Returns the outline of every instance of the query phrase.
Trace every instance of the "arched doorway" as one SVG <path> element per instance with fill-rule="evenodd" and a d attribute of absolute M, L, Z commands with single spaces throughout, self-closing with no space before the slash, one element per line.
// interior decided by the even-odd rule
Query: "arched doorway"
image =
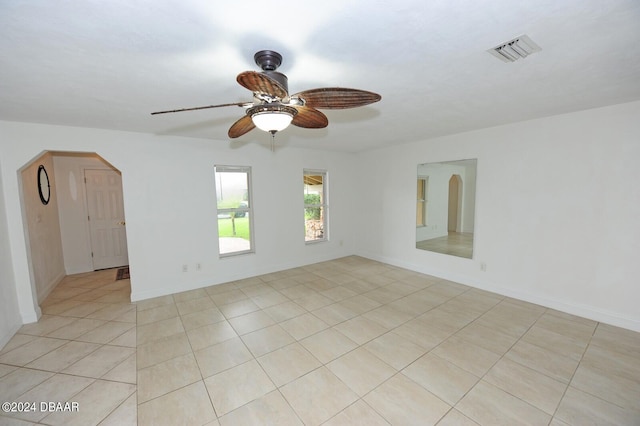
<path fill-rule="evenodd" d="M 448 212 L 448 232 L 461 232 L 461 220 L 462 192 L 462 180 L 460 176 L 456 174 L 451 176 L 449 183 Z"/>

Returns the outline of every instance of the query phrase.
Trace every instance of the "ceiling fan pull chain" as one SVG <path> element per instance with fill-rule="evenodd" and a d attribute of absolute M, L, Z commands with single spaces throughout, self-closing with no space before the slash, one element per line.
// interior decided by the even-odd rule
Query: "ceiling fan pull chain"
<path fill-rule="evenodd" d="M 275 136 L 276 132 L 277 131 L 273 130 L 271 132 L 270 130 L 271 136 L 271 151 L 274 152 L 275 152 Z"/>

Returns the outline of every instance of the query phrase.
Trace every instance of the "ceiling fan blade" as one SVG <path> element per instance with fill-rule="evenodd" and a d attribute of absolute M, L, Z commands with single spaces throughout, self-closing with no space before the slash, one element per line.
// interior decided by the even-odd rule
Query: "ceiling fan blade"
<path fill-rule="evenodd" d="M 323 88 L 313 89 L 301 92 L 292 96 L 301 98 L 305 101 L 305 105 L 315 108 L 328 109 L 344 109 L 358 107 L 370 104 L 380 100 L 381 96 L 376 93 L 355 89 L 331 87 L 329 88 Z"/>
<path fill-rule="evenodd" d="M 236 103 L 230 103 L 215 105 L 204 106 L 187 108 L 173 110 L 161 111 L 151 113 L 151 115 L 180 112 L 186 111 L 190 111 L 206 109 L 222 107 L 233 106 L 249 106 L 253 103 L 245 102 L 238 102 Z"/>
<path fill-rule="evenodd" d="M 249 115 L 245 115 L 234 123 L 230 128 L 227 135 L 231 138 L 237 138 L 247 133 L 255 128 L 255 125 Z"/>
<path fill-rule="evenodd" d="M 328 123 L 328 118 L 320 111 L 314 108 L 307 106 L 298 106 L 294 107 L 298 110 L 298 114 L 293 118 L 292 123 L 293 125 L 304 128 L 322 128 L 327 127 Z"/>
<path fill-rule="evenodd" d="M 236 77 L 239 84 L 251 91 L 267 95 L 281 99 L 287 97 L 288 95 L 287 89 L 277 81 L 260 72 L 250 71 L 246 71 L 241 73 Z"/>

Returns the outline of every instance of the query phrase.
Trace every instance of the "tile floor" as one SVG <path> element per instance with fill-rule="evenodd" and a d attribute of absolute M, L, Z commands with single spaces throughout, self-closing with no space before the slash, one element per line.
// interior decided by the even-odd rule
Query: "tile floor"
<path fill-rule="evenodd" d="M 6 401 L 55 400 L 79 401 L 81 412 L 0 417 L 0 424 L 92 424 L 189 425 L 389 425 L 601 425 L 640 425 L 640 334 L 361 258 L 350 257 L 139 302 L 135 305 L 128 303 L 128 280 L 113 281 L 116 271 L 70 276 L 44 302 L 41 322 L 24 326 L 0 353 L 0 393 Z"/>
<path fill-rule="evenodd" d="M 416 248 L 429 251 L 467 258 L 471 259 L 473 252 L 473 243 L 474 233 L 467 233 L 449 232 L 447 236 L 440 237 L 416 242 Z"/>

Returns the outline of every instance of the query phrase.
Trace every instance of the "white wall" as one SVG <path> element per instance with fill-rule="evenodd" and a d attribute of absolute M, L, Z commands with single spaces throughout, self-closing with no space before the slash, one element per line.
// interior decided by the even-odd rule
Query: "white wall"
<path fill-rule="evenodd" d="M 2 348 L 18 329 L 22 324 L 22 319 L 19 312 L 17 301 L 15 280 L 13 272 L 12 255 L 10 249 L 7 224 L 5 210 L 6 212 L 5 200 L 3 194 L 1 167 L 0 170 L 0 348 Z"/>
<path fill-rule="evenodd" d="M 354 170 L 355 155 L 284 147 L 273 153 L 266 147 L 250 143 L 238 149 L 229 148 L 229 142 L 91 129 L 8 122 L 0 122 L 0 131 L 3 135 L 0 159 L 7 212 L 8 233 L 20 310 L 24 323 L 37 319 L 37 309 L 34 305 L 24 233 L 24 223 L 19 202 L 20 194 L 16 171 L 43 151 L 95 152 L 122 172 L 129 255 L 132 278 L 132 299 L 137 300 L 182 291 L 352 254 L 354 246 L 351 209 L 353 205 L 352 194 L 356 192 Z M 213 168 L 214 164 L 252 166 L 256 254 L 219 259 L 218 252 Z M 331 242 L 304 245 L 303 186 L 303 168 L 328 170 L 331 201 Z M 182 273 L 182 264 L 189 264 L 189 272 Z M 195 271 L 196 262 L 202 265 L 201 271 Z"/>
<path fill-rule="evenodd" d="M 51 154 L 44 154 L 21 171 L 23 203 L 23 217 L 27 226 L 28 244 L 29 242 L 32 268 L 32 280 L 36 290 L 38 302 L 42 302 L 61 280 L 65 275 L 59 220 L 58 203 L 58 187 L 56 183 L 53 160 Z M 45 205 L 41 201 L 38 189 L 38 170 L 40 165 L 44 166 L 49 178 L 50 188 L 50 201 Z"/>
<path fill-rule="evenodd" d="M 63 153 L 56 153 L 53 157 L 56 179 L 60 229 L 62 240 L 62 249 L 64 256 L 64 265 L 67 276 L 93 270 L 93 264 L 91 254 L 90 231 L 87 219 L 88 215 L 84 185 L 84 169 L 114 169 L 95 154 L 67 155 Z"/>
<path fill-rule="evenodd" d="M 609 107 L 562 115 L 367 152 L 361 155 L 360 201 L 371 207 L 358 221 L 357 253 L 371 258 L 446 278 L 608 323 L 640 331 L 640 287 L 637 280 L 640 275 L 640 191 L 637 186 L 640 181 L 640 101 Z M 417 163 L 478 158 L 474 253 L 472 260 L 415 249 L 415 184 Z M 480 270 L 481 262 L 487 263 L 486 273 Z M 363 172 L 367 170 L 378 170 L 375 174 Z"/>

